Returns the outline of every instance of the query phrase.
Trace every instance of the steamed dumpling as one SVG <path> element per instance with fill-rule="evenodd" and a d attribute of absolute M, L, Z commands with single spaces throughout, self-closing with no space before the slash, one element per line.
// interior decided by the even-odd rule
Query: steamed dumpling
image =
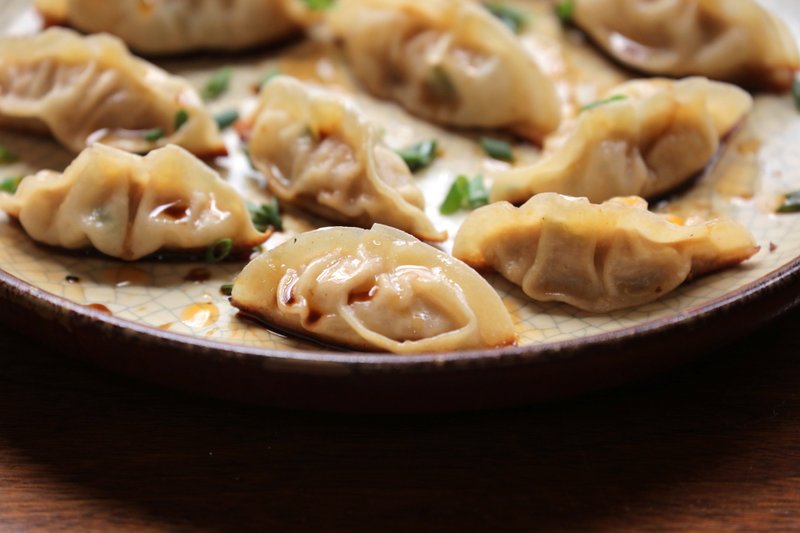
<path fill-rule="evenodd" d="M 15 194 L 0 193 L 0 208 L 19 221 L 30 237 L 39 242 L 68 249 L 94 248 L 107 255 L 127 260 L 135 260 L 158 251 L 175 251 L 200 252 L 223 239 L 232 239 L 234 250 L 243 251 L 263 242 L 269 236 L 255 230 L 245 203 L 234 189 L 220 178 L 218 174 L 184 149 L 171 145 L 154 151 L 144 157 L 99 144 L 83 151 L 63 173 L 45 170 L 22 180 Z"/>
<path fill-rule="evenodd" d="M 379 132 L 355 109 L 339 96 L 321 89 L 311 87 L 288 77 L 279 77 L 264 86 L 253 118 L 254 126 L 249 144 L 249 152 L 254 165 L 268 176 L 268 189 L 283 202 L 297 206 L 340 223 L 368 227 L 377 222 L 393 226 L 430 241 L 443 241 L 447 233 L 437 231 L 424 212 L 424 199 L 404 161 L 395 153 L 379 143 Z"/>
<path fill-rule="evenodd" d="M 215 121 L 203 106 L 197 92 L 185 81 L 131 55 L 119 39 L 105 34 L 83 37 L 71 30 L 52 28 L 35 36 L 13 37 L 0 39 L 0 126 L 50 133 L 68 149 L 78 152 L 94 142 L 99 142 L 132 152 L 142 153 L 167 144 L 177 144 L 202 157 L 226 153 Z M 186 115 L 186 121 L 176 129 L 176 118 L 182 110 Z"/>
<path fill-rule="evenodd" d="M 751 87 L 784 90 L 791 86 L 795 71 L 800 67 L 800 58 L 794 38 L 783 23 L 753 0 L 576 0 L 572 19 L 612 56 L 623 63 L 646 73 L 680 77 L 698 75 Z"/>
<path fill-rule="evenodd" d="M 399 230 L 376 224 L 371 230 L 345 227 L 332 227 L 305 233 L 261 255 L 247 265 L 234 284 L 231 304 L 248 314 L 254 315 L 279 328 L 310 336 L 319 340 L 359 349 L 406 353 L 494 347 L 515 343 L 515 333 L 509 314 L 496 292 L 482 277 L 463 263 Z"/>
<path fill-rule="evenodd" d="M 638 198 L 616 198 L 601 204 L 591 204 L 585 199 L 545 193 L 533 197 L 519 209 L 505 202 L 484 206 L 470 214 L 461 227 L 455 239 L 454 256 L 479 269 L 494 269 L 521 288 L 530 297 L 539 301 L 561 301 L 590 312 L 606 312 L 650 302 L 671 291 L 688 279 L 743 262 L 759 250 L 746 228 L 731 220 L 721 219 L 685 225 L 673 222 L 670 218 L 647 211 L 645 200 Z"/>
<path fill-rule="evenodd" d="M 277 41 L 292 34 L 297 28 L 284 9 L 284 0 L 150 0 L 145 2 L 138 0 L 36 0 L 35 5 L 49 23 L 66 24 L 87 33 L 107 32 L 118 36 L 132 49 L 145 54 L 173 54 L 205 49 L 233 51 Z"/>
<path fill-rule="evenodd" d="M 450 126 L 510 129 L 537 142 L 557 127 L 560 120 L 560 102 L 553 84 L 542 72 L 511 31 L 478 3 L 459 0 L 339 0 L 331 15 L 331 25 L 341 38 L 353 72 L 371 93 L 383 98 L 395 100 L 411 112 L 426 119 Z"/>
<path fill-rule="evenodd" d="M 584 111 L 561 127 L 547 143 L 542 159 L 532 165 L 511 170 L 496 176 L 491 193 L 491 200 L 521 203 L 539 192 L 556 192 L 573 196 L 586 196 L 593 202 L 601 202 L 616 196 L 636 195 L 649 198 L 663 194 L 679 186 L 706 166 L 717 152 L 721 138 L 735 127 L 751 109 L 752 97 L 735 86 L 702 78 L 689 78 L 679 81 L 658 79 L 627 82 L 610 91 L 607 103 Z"/>

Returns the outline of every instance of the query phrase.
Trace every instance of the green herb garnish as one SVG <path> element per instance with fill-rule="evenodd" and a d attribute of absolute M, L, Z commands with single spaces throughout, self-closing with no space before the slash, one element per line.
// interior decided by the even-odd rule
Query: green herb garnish
<path fill-rule="evenodd" d="M 239 119 L 239 115 L 238 110 L 232 109 L 225 111 L 221 112 L 215 115 L 214 118 L 220 130 L 222 130 L 228 127 L 234 123 Z"/>
<path fill-rule="evenodd" d="M 225 284 L 221 285 L 220 289 L 220 293 L 224 296 L 231 296 L 234 284 L 230 283 L 229 284 Z"/>
<path fill-rule="evenodd" d="M 0 145 L 0 163 L 12 163 L 17 161 L 18 159 L 17 155 L 10 151 L 6 146 Z"/>
<path fill-rule="evenodd" d="M 425 81 L 428 90 L 432 96 L 438 100 L 448 100 L 453 98 L 456 94 L 456 90 L 448 74 L 442 66 L 437 65 L 431 68 Z"/>
<path fill-rule="evenodd" d="M 795 78 L 792 85 L 792 94 L 794 102 L 795 108 L 800 112 L 800 78 Z"/>
<path fill-rule="evenodd" d="M 277 76 L 281 75 L 281 71 L 277 67 L 273 67 L 266 72 L 260 79 L 258 85 L 259 90 L 270 81 Z"/>
<path fill-rule="evenodd" d="M 436 140 L 429 140 L 420 142 L 404 149 L 395 151 L 405 162 L 411 172 L 415 172 L 431 165 L 437 156 L 438 144 Z"/>
<path fill-rule="evenodd" d="M 519 11 L 511 7 L 497 3 L 490 3 L 485 5 L 486 9 L 502 22 L 514 33 L 519 33 L 520 31 L 525 25 L 527 21 L 526 17 Z"/>
<path fill-rule="evenodd" d="M 159 128 L 153 128 L 155 129 L 148 130 L 143 133 L 143 138 L 147 141 L 154 142 L 164 137 L 165 133 L 163 129 Z"/>
<path fill-rule="evenodd" d="M 247 160 L 251 169 L 256 171 L 256 167 L 253 163 L 250 151 L 248 146 L 244 145 L 243 147 L 242 145 L 242 152 Z"/>
<path fill-rule="evenodd" d="M 800 191 L 796 191 L 786 195 L 782 204 L 777 210 L 778 213 L 795 213 L 800 212 Z"/>
<path fill-rule="evenodd" d="M 483 182 L 483 176 L 478 175 L 470 179 L 463 175 L 459 175 L 454 182 L 440 208 L 440 213 L 447 215 L 452 214 L 462 209 L 473 209 L 488 204 L 489 198 L 489 194 Z"/>
<path fill-rule="evenodd" d="M 0 180 L 0 190 L 11 194 L 15 194 L 21 181 L 23 180 L 23 177 L 18 176 L 16 177 L 11 177 Z"/>
<path fill-rule="evenodd" d="M 174 129 L 177 131 L 188 121 L 189 117 L 187 110 L 183 109 L 179 109 L 175 115 L 174 124 Z"/>
<path fill-rule="evenodd" d="M 603 99 L 598 100 L 585 105 L 580 108 L 579 112 L 588 111 L 607 104 L 618 101 L 626 100 L 628 97 L 624 95 L 613 95 L 613 96 Z"/>
<path fill-rule="evenodd" d="M 303 0 L 307 7 L 312 10 L 316 11 L 317 10 L 324 10 L 328 9 L 333 6 L 335 0 Z"/>
<path fill-rule="evenodd" d="M 225 92 L 228 88 L 232 77 L 233 71 L 232 67 L 223 67 L 213 74 L 201 92 L 202 100 L 209 101 L 217 98 Z"/>
<path fill-rule="evenodd" d="M 256 228 L 261 232 L 265 232 L 270 226 L 279 231 L 283 229 L 279 203 L 277 198 L 272 198 L 269 202 L 260 205 L 250 204 L 248 206 L 252 220 Z"/>
<path fill-rule="evenodd" d="M 510 144 L 502 140 L 488 137 L 481 137 L 479 140 L 480 145 L 489 156 L 495 159 L 510 162 L 514 162 L 514 157 L 511 146 Z"/>
<path fill-rule="evenodd" d="M 217 241 L 206 249 L 205 256 L 206 263 L 215 263 L 225 260 L 230 254 L 233 247 L 233 240 L 229 238 L 225 238 Z"/>
<path fill-rule="evenodd" d="M 569 24 L 572 19 L 575 5 L 574 0 L 563 0 L 556 5 L 555 10 L 556 14 L 563 24 Z"/>

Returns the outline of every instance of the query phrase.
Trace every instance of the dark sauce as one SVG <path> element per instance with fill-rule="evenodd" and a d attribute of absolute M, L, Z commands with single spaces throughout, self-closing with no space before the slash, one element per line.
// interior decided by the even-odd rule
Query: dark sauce
<path fill-rule="evenodd" d="M 211 278 L 211 274 L 209 270 L 202 267 L 198 267 L 190 270 L 184 277 L 184 281 L 193 282 L 203 282 L 207 281 Z"/>

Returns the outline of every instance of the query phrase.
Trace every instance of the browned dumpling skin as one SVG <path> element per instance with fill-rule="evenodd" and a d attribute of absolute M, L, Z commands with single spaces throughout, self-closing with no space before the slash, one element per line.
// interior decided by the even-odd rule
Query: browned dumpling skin
<path fill-rule="evenodd" d="M 142 153 L 169 144 L 177 144 L 203 158 L 227 153 L 216 123 L 204 106 L 198 94 L 188 82 L 132 55 L 118 38 L 104 34 L 84 37 L 69 29 L 51 28 L 37 35 L 0 39 L 0 127 L 50 133 L 69 150 L 77 153 L 97 141 L 131 152 Z M 187 119 L 178 126 L 176 118 L 179 113 L 185 113 Z"/>
<path fill-rule="evenodd" d="M 49 24 L 67 25 L 87 33 L 107 32 L 118 36 L 132 49 L 147 55 L 175 54 L 203 50 L 237 51 L 278 41 L 292 35 L 299 27 L 292 21 L 285 6 L 285 0 L 38 0 L 34 4 Z"/>
<path fill-rule="evenodd" d="M 399 230 L 376 224 L 371 230 L 347 227 L 331 227 L 304 233 L 261 255 L 248 264 L 235 281 L 232 293 L 232 305 L 279 328 L 312 337 L 318 340 L 357 349 L 387 351 L 400 354 L 498 347 L 513 344 L 516 339 L 512 321 L 498 294 L 480 275 L 463 263 Z"/>
<path fill-rule="evenodd" d="M 519 205 L 540 192 L 554 192 L 574 196 L 585 196 L 593 202 L 601 202 L 614 197 L 634 195 L 653 198 L 675 189 L 708 165 L 717 152 L 722 138 L 740 122 L 752 107 L 752 97 L 734 85 L 710 81 L 705 78 L 688 78 L 678 81 L 662 79 L 638 80 L 625 83 L 609 91 L 606 99 L 563 124 L 557 133 L 548 140 L 542 158 L 533 164 L 519 167 L 496 175 L 491 192 L 492 201 L 508 201 Z"/>
<path fill-rule="evenodd" d="M 539 143 L 559 125 L 561 103 L 552 81 L 546 77 L 512 32 L 478 3 L 458 0 L 339 0 L 331 13 L 331 25 L 343 43 L 346 54 L 355 76 L 372 93 L 382 98 L 395 100 L 412 113 L 426 119 L 449 126 L 508 129 Z"/>
<path fill-rule="evenodd" d="M 184 149 L 173 145 L 155 150 L 144 157 L 99 144 L 83 151 L 63 173 L 45 170 L 22 180 L 15 194 L 0 193 L 0 208 L 19 221 L 26 233 L 38 242 L 67 249 L 95 249 L 107 255 L 126 260 L 135 260 L 159 251 L 200 253 L 221 240 L 231 239 L 232 250 L 245 251 L 265 241 L 268 235 L 255 229 L 244 201 L 217 173 Z"/>
<path fill-rule="evenodd" d="M 437 230 L 424 211 L 425 200 L 411 173 L 401 157 L 380 143 L 378 130 L 354 106 L 339 95 L 282 75 L 263 86 L 257 107 L 251 119 L 254 123 L 249 144 L 249 152 L 253 164 L 267 176 L 269 191 L 283 201 L 340 223 L 365 227 L 380 223 L 393 226 L 429 241 L 444 241 L 448 234 Z"/>
<path fill-rule="evenodd" d="M 625 64 L 645 73 L 678 77 L 697 75 L 759 89 L 788 90 L 800 65 L 800 58 L 795 40 L 782 21 L 752 0 L 575 0 L 573 21 L 591 36 L 594 41 L 613 57 Z"/>
<path fill-rule="evenodd" d="M 664 296 L 688 279 L 740 263 L 759 251 L 751 235 L 743 226 L 729 219 L 719 219 L 683 225 L 668 217 L 649 212 L 643 199 L 634 197 L 613 199 L 601 204 L 591 204 L 587 200 L 550 193 L 543 193 L 532 198 L 520 208 L 501 202 L 480 208 L 469 215 L 456 235 L 453 255 L 478 269 L 493 269 L 517 285 L 534 300 L 564 302 L 587 311 L 601 313 L 643 304 Z"/>

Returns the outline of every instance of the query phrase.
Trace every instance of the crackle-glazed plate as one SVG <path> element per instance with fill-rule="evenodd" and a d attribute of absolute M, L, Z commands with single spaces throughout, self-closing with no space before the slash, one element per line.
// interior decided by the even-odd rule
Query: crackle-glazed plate
<path fill-rule="evenodd" d="M 800 118 L 789 95 L 758 95 L 752 115 L 730 139 L 712 166 L 686 191 L 654 208 L 684 215 L 731 216 L 750 228 L 762 250 L 742 266 L 699 279 L 648 305 L 607 314 L 589 314 L 561 304 L 537 304 L 497 275 L 489 278 L 513 316 L 520 346 L 496 350 L 404 356 L 341 352 L 278 334 L 239 317 L 219 289 L 241 270 L 243 263 L 205 264 L 201 262 L 149 261 L 130 263 L 54 250 L 34 244 L 19 227 L 0 213 L 0 316 L 35 336 L 112 369 L 164 384 L 215 395 L 282 406 L 359 410 L 436 410 L 507 405 L 568 395 L 613 384 L 664 368 L 747 332 L 796 303 L 800 289 L 800 215 L 774 215 L 783 193 L 800 189 Z M 234 65 L 233 88 L 210 106 L 213 112 L 236 108 L 244 113 L 254 104 L 253 86 L 272 66 L 299 78 L 324 84 L 352 97 L 383 130 L 386 144 L 399 148 L 430 138 L 438 139 L 445 155 L 419 176 L 431 219 L 454 236 L 464 215 L 442 216 L 437 210 L 456 174 L 490 174 L 507 164 L 485 158 L 474 133 L 447 131 L 411 117 L 393 104 L 378 101 L 360 92 L 336 50 L 318 41 L 305 40 L 276 49 L 231 56 L 193 57 L 156 62 L 171 72 L 182 75 L 199 88 L 218 67 Z M 542 3 L 519 1 L 518 6 L 535 11 L 533 30 L 520 38 L 553 71 L 571 71 L 572 88 L 560 87 L 563 95 L 584 103 L 630 76 L 572 38 L 560 50 L 538 38 L 563 31 Z M 23 175 L 44 168 L 62 170 L 74 157 L 49 139 L 0 130 L 0 143 L 21 157 L 17 163 L 0 165 L 0 177 Z M 225 132 L 230 155 L 212 164 L 247 197 L 261 199 L 264 179 L 250 168 L 235 132 Z M 11 0 L 0 5 L 0 35 L 36 32 L 41 23 L 27 0 Z M 319 226 L 322 222 L 291 211 L 285 214 L 286 231 L 272 236 L 266 247 L 273 247 L 296 233 Z M 800 34 L 800 5 L 791 0 L 772 0 L 762 2 L 781 14 L 796 35 Z M 516 146 L 518 165 L 540 157 L 534 147 Z"/>

